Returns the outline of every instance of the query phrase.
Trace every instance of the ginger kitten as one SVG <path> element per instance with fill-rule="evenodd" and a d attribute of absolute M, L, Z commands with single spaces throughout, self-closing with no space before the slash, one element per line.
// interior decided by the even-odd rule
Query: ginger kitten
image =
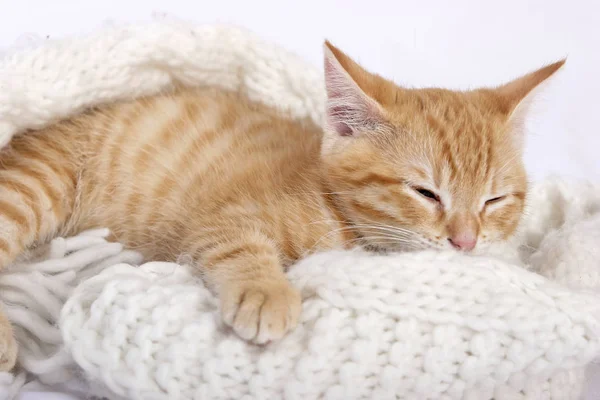
<path fill-rule="evenodd" d="M 296 325 L 301 309 L 299 292 L 288 283 L 283 269 L 310 252 L 359 245 L 385 250 L 452 249 L 478 252 L 511 236 L 520 220 L 527 188 L 521 157 L 524 107 L 532 90 L 561 67 L 564 61 L 552 64 L 502 86 L 462 92 L 439 89 L 405 89 L 365 70 L 330 43 L 325 44 L 325 77 L 328 98 L 324 130 L 308 121 L 294 121 L 284 114 L 251 102 L 237 94 L 209 88 L 181 89 L 174 92 L 101 107 L 40 130 L 17 136 L 0 154 L 0 268 L 10 264 L 24 249 L 59 235 L 71 235 L 89 227 L 108 226 L 116 240 L 141 251 L 149 259 L 174 261 L 182 254 L 190 256 L 199 272 L 220 298 L 223 318 L 241 337 L 261 344 L 281 337 Z M 8 321 L 0 313 L 0 370 L 12 369 L 17 349 Z"/>

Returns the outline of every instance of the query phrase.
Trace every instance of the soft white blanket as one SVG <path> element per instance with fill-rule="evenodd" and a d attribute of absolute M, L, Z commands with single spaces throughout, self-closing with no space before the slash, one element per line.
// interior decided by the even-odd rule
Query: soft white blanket
<path fill-rule="evenodd" d="M 518 242 L 497 257 L 473 257 L 451 253 L 416 253 L 382 257 L 359 252 L 332 252 L 315 255 L 301 262 L 289 272 L 291 281 L 301 289 L 305 303 L 300 327 L 282 341 L 262 347 L 246 344 L 221 324 L 214 297 L 181 265 L 151 262 L 138 267 L 139 255 L 104 241 L 107 231 L 87 232 L 75 238 L 58 239 L 0 276 L 0 296 L 17 328 L 21 369 L 48 383 L 72 383 L 74 377 L 88 392 L 116 399 L 388 399 L 576 399 L 581 395 L 585 369 L 600 353 L 600 187 L 551 180 L 538 186 L 530 199 L 529 213 Z M 324 95 L 320 72 L 285 51 L 237 28 L 193 25 L 176 21 L 106 29 L 92 36 L 46 43 L 9 53 L 0 63 L 0 141 L 4 143 L 25 128 L 40 127 L 94 104 L 156 92 L 177 83 L 218 86 L 241 91 L 256 100 L 320 122 Z M 26 377 L 24 373 L 0 375 L 5 397 L 12 396 Z"/>

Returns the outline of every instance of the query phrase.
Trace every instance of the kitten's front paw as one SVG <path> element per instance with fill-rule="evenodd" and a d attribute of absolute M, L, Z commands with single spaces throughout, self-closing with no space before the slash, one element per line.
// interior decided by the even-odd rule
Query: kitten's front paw
<path fill-rule="evenodd" d="M 287 281 L 280 282 L 251 282 L 233 285 L 223 288 L 221 295 L 221 301 L 223 320 L 241 337 L 259 344 L 265 343 L 269 341 L 279 339 L 296 326 L 301 310 L 301 298 L 299 292 Z"/>
<path fill-rule="evenodd" d="M 13 369 L 16 363 L 18 346 L 13 336 L 12 328 L 3 326 L 0 325 L 0 372 L 8 372 Z"/>

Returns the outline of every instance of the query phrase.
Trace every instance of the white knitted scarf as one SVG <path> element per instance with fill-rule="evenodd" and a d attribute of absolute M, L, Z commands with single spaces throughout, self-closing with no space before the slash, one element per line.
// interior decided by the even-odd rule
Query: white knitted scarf
<path fill-rule="evenodd" d="M 320 253 L 301 261 L 288 274 L 303 295 L 303 314 L 299 328 L 279 342 L 260 347 L 243 342 L 221 323 L 216 300 L 183 265 L 150 262 L 134 268 L 142 261 L 139 255 L 105 240 L 106 230 L 86 232 L 74 238 L 60 239 L 25 257 L 0 276 L 0 297 L 15 327 L 20 348 L 18 373 L 0 375 L 0 395 L 9 398 L 32 376 L 46 383 L 77 384 L 85 392 L 113 399 L 477 399 L 578 399 L 583 391 L 585 369 L 600 353 L 600 188 L 589 184 L 567 184 L 555 179 L 538 185 L 531 195 L 528 217 L 522 227 L 519 243 L 496 258 L 430 252 L 377 256 L 358 251 Z M 181 21 L 164 21 L 148 24 L 104 29 L 91 36 L 40 43 L 9 51 L 0 62 L 0 144 L 27 128 L 38 128 L 95 104 L 158 92 L 176 84 L 217 86 L 245 93 L 254 100 L 321 122 L 324 96 L 321 73 L 293 55 L 236 27 L 198 26 Z"/>

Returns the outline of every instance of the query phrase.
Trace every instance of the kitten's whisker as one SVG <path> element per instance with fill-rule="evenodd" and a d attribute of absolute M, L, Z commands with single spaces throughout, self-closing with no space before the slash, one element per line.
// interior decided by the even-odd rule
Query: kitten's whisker
<path fill-rule="evenodd" d="M 365 225 L 357 224 L 356 227 L 363 229 L 370 229 L 368 228 L 374 229 L 383 230 L 391 232 L 404 234 L 418 236 L 415 232 L 407 229 L 385 225 Z"/>
<path fill-rule="evenodd" d="M 360 236 L 343 241 L 339 244 L 343 247 L 354 244 L 362 241 L 365 245 L 378 243 L 383 246 L 381 240 L 385 240 L 387 244 L 398 244 L 405 248 L 426 248 L 432 246 L 422 236 L 411 230 L 386 224 L 376 223 L 371 224 L 365 223 L 351 223 L 351 224 L 333 229 L 322 235 L 304 254 L 312 253 L 318 246 L 324 240 L 332 235 L 338 234 L 349 231 L 353 231 Z M 329 218 L 325 218 L 321 220 L 310 221 L 310 224 L 328 223 L 332 224 L 339 224 L 339 221 Z"/>

